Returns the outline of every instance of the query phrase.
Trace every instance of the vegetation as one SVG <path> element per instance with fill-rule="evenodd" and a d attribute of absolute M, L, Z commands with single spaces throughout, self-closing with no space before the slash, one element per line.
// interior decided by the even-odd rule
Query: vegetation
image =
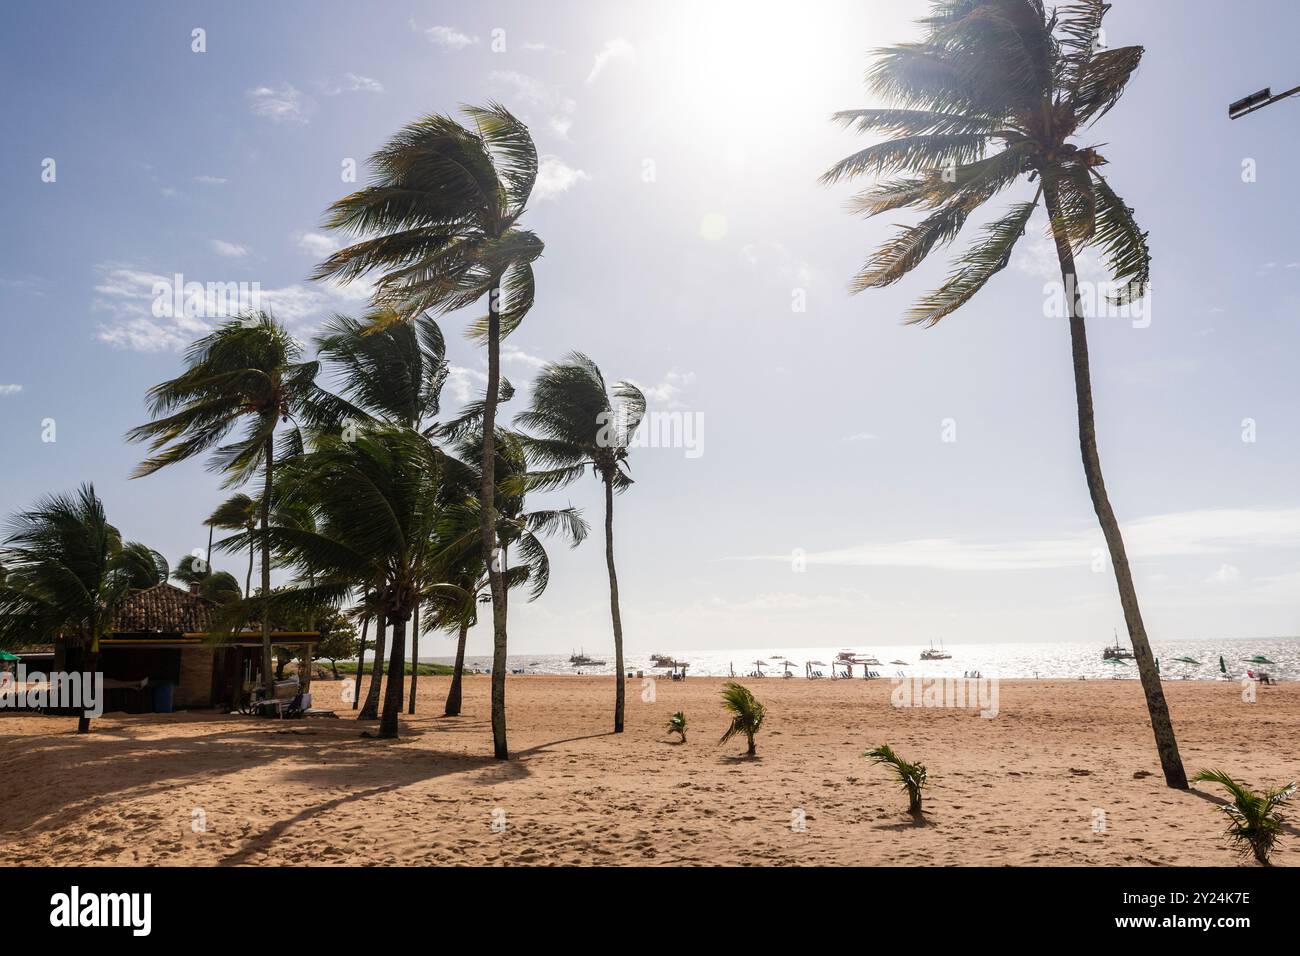
<path fill-rule="evenodd" d="M 276 459 L 275 434 L 277 426 L 305 410 L 317 369 L 316 362 L 299 362 L 301 347 L 269 313 L 255 312 L 230 321 L 191 345 L 186 354 L 186 372 L 148 390 L 151 421 L 128 432 L 128 440 L 148 443 L 152 455 L 138 466 L 132 477 L 141 477 L 207 452 L 211 468 L 226 473 L 226 485 L 242 484 L 261 474 L 262 492 L 258 508 L 261 534 L 261 597 L 270 598 L 271 546 L 267 536 Z M 270 694 L 272 677 L 271 608 L 264 602 L 258 610 L 262 634 L 262 673 L 265 693 Z M 241 423 L 244 431 L 232 444 L 220 444 Z"/>
<path fill-rule="evenodd" d="M 666 726 L 666 731 L 670 734 L 675 733 L 680 735 L 680 742 L 684 744 L 686 740 L 687 721 L 684 712 L 678 711 L 668 719 Z"/>
<path fill-rule="evenodd" d="M 1230 819 L 1225 834 L 1244 858 L 1254 857 L 1261 865 L 1270 866 L 1270 857 L 1284 830 L 1285 822 L 1279 811 L 1298 789 L 1295 782 L 1259 793 L 1236 781 L 1223 771 L 1204 769 L 1195 775 L 1192 781 L 1217 783 L 1228 791 L 1233 802 L 1218 807 Z"/>
<path fill-rule="evenodd" d="M 1101 251 L 1113 279 L 1112 303 L 1118 307 L 1142 299 L 1151 279 L 1148 241 L 1129 207 L 1099 171 L 1107 161 L 1096 146 L 1071 142 L 1116 105 L 1142 57 L 1143 47 L 1100 48 L 1098 40 L 1109 2 L 1088 0 L 1048 10 L 1041 0 L 937 0 L 923 25 L 923 39 L 882 49 L 868 77 L 871 90 L 890 104 L 889 108 L 837 112 L 836 121 L 886 138 L 836 163 L 822 178 L 826 184 L 868 175 L 876 181 L 853 199 L 857 210 L 868 217 L 904 209 L 923 210 L 925 217 L 884 243 L 852 281 L 853 292 L 885 287 L 903 278 L 938 247 L 954 241 L 971 214 L 994 196 L 1025 178 L 1032 185 L 1032 199 L 1016 203 L 988 225 L 957 262 L 947 281 L 908 312 L 906 322 L 930 327 L 965 304 L 1008 264 L 1015 242 L 1024 234 L 1040 201 L 1045 205 L 1067 299 L 1081 455 L 1092 504 L 1105 537 L 1167 785 L 1185 790 L 1187 783 L 1162 687 L 1144 626 L 1120 528 L 1105 487 L 1097 446 L 1085 321 L 1080 302 L 1075 253 L 1090 246 Z"/>
<path fill-rule="evenodd" d="M 631 438 L 645 414 L 646 400 L 640 389 L 626 381 L 615 384 L 614 395 L 620 404 L 615 410 L 599 368 L 585 355 L 574 352 L 563 363 L 547 365 L 535 381 L 531 407 L 516 420 L 532 432 L 523 439 L 529 457 L 545 469 L 528 475 L 530 488 L 559 488 L 581 477 L 589 468 L 604 486 L 606 559 L 615 650 L 615 698 L 614 733 L 623 733 L 625 704 L 625 674 L 622 628 L 614 554 L 613 525 L 613 494 L 626 490 L 633 483 L 626 465 Z"/>
<path fill-rule="evenodd" d="M 348 281 L 376 272 L 374 300 L 396 320 L 412 320 L 428 312 L 448 312 L 487 300 L 487 315 L 472 328 L 486 344 L 488 370 L 481 431 L 480 480 L 480 537 L 493 608 L 494 662 L 492 673 L 492 721 L 495 757 L 509 757 L 505 711 L 507 632 L 506 584 L 498 566 L 495 515 L 495 461 L 496 413 L 501 379 L 500 343 L 521 322 L 534 300 L 533 263 L 544 250 L 540 238 L 518 225 L 537 177 L 538 157 L 528 128 L 501 105 L 465 108 L 469 126 L 443 115 L 430 115 L 406 127 L 371 158 L 372 184 L 339 200 L 331 207 L 325 226 L 349 233 L 360 240 L 336 252 L 319 266 L 314 276 Z"/>
<path fill-rule="evenodd" d="M 928 771 L 923 763 L 906 761 L 891 749 L 889 745 L 883 744 L 864 754 L 865 757 L 890 768 L 895 774 L 908 797 L 908 812 L 919 820 L 923 816 L 922 793 L 928 783 Z"/>
<path fill-rule="evenodd" d="M 725 686 L 722 694 L 724 707 L 732 716 L 732 722 L 720 739 L 720 743 L 725 743 L 733 737 L 743 733 L 748 741 L 747 755 L 751 757 L 756 755 L 755 735 L 761 727 L 766 717 L 765 707 L 756 700 L 748 688 L 734 681 L 728 681 Z"/>

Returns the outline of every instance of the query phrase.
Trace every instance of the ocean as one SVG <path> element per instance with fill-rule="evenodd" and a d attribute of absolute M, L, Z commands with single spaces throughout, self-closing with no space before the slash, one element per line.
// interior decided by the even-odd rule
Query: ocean
<path fill-rule="evenodd" d="M 792 661 L 791 674 L 804 679 L 807 662 L 822 662 L 813 668 L 830 677 L 832 661 L 842 649 L 881 661 L 869 668 L 882 677 L 909 676 L 961 676 L 974 671 L 987 678 L 1020 679 L 1047 678 L 1138 679 L 1135 663 L 1110 664 L 1102 660 L 1106 642 L 1073 643 L 1029 642 L 990 644 L 948 644 L 943 647 L 951 659 L 922 661 L 920 655 L 929 645 L 872 644 L 813 647 L 784 646 L 717 650 L 677 651 L 673 656 L 689 665 L 687 675 L 721 677 L 750 675 L 761 660 L 766 676 L 783 677 L 782 660 Z M 1277 679 L 1300 680 L 1300 637 L 1281 638 L 1164 640 L 1152 642 L 1164 679 L 1217 679 L 1222 677 L 1219 660 L 1223 657 L 1228 678 L 1239 679 L 1249 670 L 1264 670 Z M 586 647 L 587 655 L 604 663 L 596 665 L 570 665 L 569 654 L 508 655 L 508 668 L 532 674 L 566 674 L 613 675 L 613 648 Z M 667 673 L 652 663 L 649 651 L 625 652 L 626 669 L 648 674 Z M 466 656 L 466 668 L 485 670 L 491 667 L 491 656 Z M 421 661 L 452 664 L 454 657 L 421 657 Z M 1251 664 L 1246 659 L 1258 655 L 1268 658 L 1273 664 Z M 854 666 L 853 677 L 862 677 L 863 667 Z M 1179 657 L 1193 659 L 1197 664 L 1175 661 Z M 1129 646 L 1121 637 L 1121 648 Z"/>

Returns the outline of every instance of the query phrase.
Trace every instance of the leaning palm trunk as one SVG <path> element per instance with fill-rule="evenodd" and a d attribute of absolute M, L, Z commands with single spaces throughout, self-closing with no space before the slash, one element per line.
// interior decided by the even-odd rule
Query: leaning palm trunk
<path fill-rule="evenodd" d="M 611 612 L 615 646 L 616 668 L 616 693 L 614 727 L 614 733 L 622 733 L 624 729 L 625 699 L 625 681 L 623 641 L 614 555 L 613 536 L 613 485 L 611 479 L 605 478 L 605 514 L 606 558 L 609 580 Z"/>
<path fill-rule="evenodd" d="M 362 720 L 373 720 L 378 718 L 382 669 L 385 653 L 387 622 L 383 613 L 379 612 L 376 616 L 376 637 L 375 656 L 372 666 L 371 678 L 367 693 L 366 700 L 357 719 Z"/>
<path fill-rule="evenodd" d="M 444 710 L 444 716 L 457 716 L 461 714 L 462 696 L 462 679 L 468 627 L 468 621 L 461 621 L 459 628 L 458 641 L 453 674 Z"/>
<path fill-rule="evenodd" d="M 398 737 L 398 717 L 403 705 L 403 682 L 405 663 L 405 642 L 406 618 L 394 614 L 392 622 L 393 635 L 388 667 L 387 684 L 381 721 L 378 734 L 380 738 L 394 739 Z"/>
<path fill-rule="evenodd" d="M 265 443 L 265 477 L 260 519 L 262 535 L 261 554 L 261 582 L 263 605 L 260 613 L 262 642 L 262 669 L 264 694 L 269 700 L 273 695 L 271 627 L 269 602 L 271 593 L 270 572 L 270 537 L 268 531 L 270 519 L 270 506 L 273 483 L 274 440 L 272 436 L 268 436 Z"/>
<path fill-rule="evenodd" d="M 505 710 L 505 689 L 507 642 L 505 589 L 496 554 L 496 542 L 494 494 L 495 423 L 500 377 L 500 283 L 494 283 L 488 302 L 488 379 L 484 405 L 483 428 L 483 454 L 480 496 L 480 526 L 485 561 L 488 569 L 493 610 L 493 664 L 491 678 L 491 716 L 495 759 L 509 759 Z"/>
<path fill-rule="evenodd" d="M 1108 547 L 1127 627 L 1147 704 L 1163 772 L 1168 786 L 1180 789 L 1188 788 L 1159 674 L 1146 634 L 1120 528 L 1106 492 L 1097 447 L 1085 323 L 1078 297 L 1076 269 L 1069 240 L 1062 231 L 1058 196 L 1055 184 L 1044 183 L 1044 192 L 1070 311 L 1070 329 L 1081 454 L 1090 496 Z"/>
<path fill-rule="evenodd" d="M 414 715 L 416 711 L 416 701 L 418 670 L 419 638 L 419 609 L 418 604 L 413 613 L 412 624 L 411 678 L 408 707 L 408 713 Z"/>

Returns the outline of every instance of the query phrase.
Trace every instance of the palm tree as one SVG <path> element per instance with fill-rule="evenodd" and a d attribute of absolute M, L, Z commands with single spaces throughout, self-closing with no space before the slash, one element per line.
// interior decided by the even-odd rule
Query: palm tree
<path fill-rule="evenodd" d="M 765 707 L 756 700 L 749 689 L 734 681 L 728 681 L 724 686 L 722 697 L 725 709 L 733 715 L 731 724 L 721 738 L 720 743 L 725 743 L 737 734 L 744 733 L 748 741 L 747 755 L 751 757 L 756 756 L 755 735 L 763 724 L 766 714 Z"/>
<path fill-rule="evenodd" d="M 121 547 L 119 559 L 130 579 L 130 587 L 132 591 L 144 590 L 167 581 L 170 575 L 169 564 L 162 554 L 139 542 L 128 542 Z"/>
<path fill-rule="evenodd" d="M 519 225 L 539 169 L 536 151 L 527 127 L 499 104 L 464 109 L 470 127 L 442 115 L 429 115 L 405 127 L 371 158 L 375 179 L 371 184 L 332 205 L 325 227 L 347 231 L 361 240 L 335 253 L 317 268 L 315 277 L 348 281 L 376 271 L 375 301 L 407 321 L 429 311 L 450 312 L 487 299 L 487 316 L 472 327 L 487 345 L 488 378 L 481 452 L 481 542 L 489 572 L 493 607 L 494 663 L 492 674 L 492 719 L 495 757 L 509 759 L 505 713 L 505 683 L 507 638 L 505 585 L 491 558 L 496 550 L 493 459 L 502 338 L 518 326 L 534 301 L 533 263 L 544 250 L 540 238 Z"/>
<path fill-rule="evenodd" d="M 906 322 L 931 326 L 966 303 L 1005 265 L 1040 201 L 1045 204 L 1068 302 L 1081 455 L 1090 496 L 1107 543 L 1167 785 L 1185 789 L 1187 784 L 1167 706 L 1145 629 L 1120 529 L 1106 491 L 1097 448 L 1085 321 L 1078 296 L 1075 251 L 1089 246 L 1102 250 L 1118 290 L 1111 300 L 1118 306 L 1145 296 L 1151 267 L 1145 232 L 1099 170 L 1106 161 L 1094 146 L 1081 146 L 1069 141 L 1115 106 L 1142 57 L 1142 47 L 1099 49 L 1098 39 L 1108 2 L 1086 0 L 1049 12 L 1039 0 L 935 0 L 922 41 L 884 48 L 868 77 L 871 88 L 890 103 L 890 108 L 849 110 L 836 114 L 837 121 L 888 137 L 838 162 L 822 178 L 826 184 L 867 174 L 877 181 L 854 198 L 855 207 L 867 217 L 909 207 L 928 212 L 919 224 L 904 228 L 869 259 L 851 285 L 854 292 L 891 285 L 921 263 L 936 246 L 953 241 L 974 209 L 1024 176 L 1034 185 L 1032 199 L 1014 204 L 1006 214 L 988 225 L 943 284 L 908 312 Z"/>
<path fill-rule="evenodd" d="M 881 745 L 863 755 L 867 758 L 891 768 L 906 792 L 909 800 L 908 812 L 919 820 L 922 816 L 922 792 L 928 783 L 928 771 L 923 763 L 905 761 L 888 745 Z"/>
<path fill-rule="evenodd" d="M 636 386 L 623 380 L 614 386 L 614 395 L 621 404 L 615 409 L 598 366 L 584 355 L 574 352 L 563 363 L 546 365 L 535 382 L 530 409 L 516 417 L 517 422 L 534 433 L 524 439 L 528 455 L 544 469 L 529 475 L 530 488 L 557 488 L 581 476 L 589 466 L 604 485 L 606 558 L 616 661 L 616 689 L 614 733 L 623 733 L 625 706 L 625 677 L 623 639 L 613 541 L 613 494 L 626 490 L 633 482 L 627 471 L 628 446 L 646 410 L 645 396 Z"/>
<path fill-rule="evenodd" d="M 430 558 L 429 553 L 439 515 L 437 488 L 440 471 L 437 453 L 423 437 L 411 430 L 387 426 L 368 430 L 351 440 L 321 435 L 310 452 L 285 466 L 285 488 L 315 515 L 314 528 L 296 520 L 273 524 L 262 533 L 298 574 L 295 583 L 276 592 L 271 602 L 283 616 L 307 613 L 323 606 L 337 606 L 355 590 L 358 581 L 379 581 L 376 597 L 392 633 L 385 695 L 378 737 L 396 738 L 402 701 L 405 630 L 423 591 L 458 592 L 451 584 L 421 585 L 420 577 Z"/>
<path fill-rule="evenodd" d="M 211 571 L 210 561 L 210 547 L 208 548 L 209 559 L 201 558 L 193 554 L 185 554 L 171 571 L 171 577 L 184 584 L 189 585 L 200 583 L 208 577 Z"/>
<path fill-rule="evenodd" d="M 6 573 L 0 588 L 0 647 L 61 638 L 77 647 L 78 664 L 88 680 L 96 669 L 101 639 L 110 626 L 115 610 L 132 588 L 132 558 L 124 558 L 120 534 L 106 519 L 105 510 L 92 485 L 86 483 L 73 494 L 52 495 L 42 499 L 32 508 L 14 516 L 0 554 Z M 78 733 L 88 733 L 91 720 L 83 715 L 78 721 Z"/>
<path fill-rule="evenodd" d="M 233 575 L 225 571 L 215 571 L 202 579 L 199 583 L 199 594 L 205 598 L 221 605 L 237 602 L 243 599 L 244 594 Z"/>
<path fill-rule="evenodd" d="M 1298 787 L 1295 782 L 1259 793 L 1236 781 L 1223 771 L 1205 769 L 1193 776 L 1193 781 L 1218 783 L 1228 790 L 1233 802 L 1219 807 L 1230 820 L 1226 833 L 1245 859 L 1252 855 L 1262 866 L 1271 865 L 1269 858 L 1284 829 L 1284 818 L 1277 812 L 1295 793 Z"/>
<path fill-rule="evenodd" d="M 235 494 L 220 505 L 203 523 L 211 529 L 217 528 L 227 531 L 249 533 L 249 557 L 244 594 L 251 594 L 251 580 L 253 572 L 256 544 L 252 534 L 257 528 L 259 513 L 259 503 L 246 494 L 241 492 Z"/>
<path fill-rule="evenodd" d="M 684 744 L 686 740 L 687 721 L 683 711 L 678 711 L 671 716 L 667 722 L 666 727 L 667 732 L 671 734 L 676 733 L 680 735 L 680 742 Z"/>
<path fill-rule="evenodd" d="M 316 341 L 318 357 L 326 361 L 338 380 L 340 396 L 334 396 L 322 391 L 317 398 L 318 417 L 327 419 L 333 429 L 354 429 L 384 422 L 408 427 L 430 438 L 436 431 L 442 391 L 448 375 L 444 337 L 436 321 L 425 315 L 405 324 L 392 310 L 376 309 L 362 320 L 336 314 Z M 420 625 L 418 603 L 412 617 L 412 671 L 407 712 L 414 714 L 417 692 Z"/>
<path fill-rule="evenodd" d="M 261 470 L 263 489 L 259 505 L 262 532 L 268 528 L 276 458 L 275 431 L 278 424 L 307 409 L 318 364 L 298 361 L 301 348 L 289 333 L 266 312 L 253 312 L 225 323 L 191 345 L 186 354 L 186 370 L 180 376 L 153 387 L 148 394 L 152 421 L 128 432 L 128 441 L 147 441 L 153 455 L 140 464 L 131 477 L 149 475 L 167 466 L 210 451 L 210 467 L 227 473 L 226 485 L 241 484 Z M 258 614 L 262 631 L 262 675 L 265 692 L 270 695 L 273 677 L 270 610 Z M 261 592 L 264 599 L 271 597 L 270 542 L 262 541 Z M 246 424 L 242 434 L 232 444 L 219 444 L 240 423 Z"/>

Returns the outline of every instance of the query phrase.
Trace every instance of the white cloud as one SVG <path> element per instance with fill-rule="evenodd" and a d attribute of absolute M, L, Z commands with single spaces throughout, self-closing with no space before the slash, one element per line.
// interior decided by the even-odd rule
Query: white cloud
<path fill-rule="evenodd" d="M 239 244 L 227 242 L 220 239 L 210 239 L 210 245 L 214 252 L 224 257 L 233 258 L 241 258 L 248 255 L 249 249 L 245 246 Z"/>
<path fill-rule="evenodd" d="M 1105 547 L 1100 531 L 1091 528 L 1053 538 L 989 541 L 932 538 L 868 544 L 807 554 L 807 562 L 832 566 L 916 568 L 965 571 L 1026 570 L 1089 566 L 1097 550 Z M 1122 529 L 1130 558 L 1143 559 L 1227 554 L 1260 548 L 1294 548 L 1300 538 L 1300 508 L 1224 508 L 1188 511 L 1148 517 L 1124 524 Z M 748 560 L 789 561 L 789 554 L 748 556 Z"/>
<path fill-rule="evenodd" d="M 644 386 L 637 382 L 633 382 L 645 395 L 648 406 L 657 407 L 662 410 L 667 409 L 677 409 L 683 407 L 680 397 L 683 391 L 695 381 L 695 372 L 681 372 L 674 369 L 667 372 L 663 380 L 650 386 Z"/>
<path fill-rule="evenodd" d="M 512 345 L 507 344 L 502 348 L 501 362 L 524 365 L 537 370 L 548 364 L 546 359 L 531 355 Z"/>
<path fill-rule="evenodd" d="M 478 37 L 469 35 L 451 26 L 437 25 L 427 28 L 419 28 L 413 20 L 409 22 L 412 28 L 423 34 L 428 40 L 436 45 L 455 50 L 463 49 L 478 42 Z"/>
<path fill-rule="evenodd" d="M 299 90 L 289 84 L 285 84 L 278 87 L 260 86 L 247 91 L 250 107 L 254 114 L 278 123 L 306 124 L 313 105 Z"/>
<path fill-rule="evenodd" d="M 592 67 L 585 81 L 589 84 L 596 82 L 595 81 L 611 62 L 635 59 L 635 50 L 631 43 L 622 37 L 618 37 L 608 41 L 602 49 L 595 56 Z"/>
<path fill-rule="evenodd" d="M 1206 579 L 1208 583 L 1221 584 L 1227 584 L 1235 582 L 1240 579 L 1240 569 L 1233 565 L 1224 563 Z"/>
<path fill-rule="evenodd" d="M 193 182 L 203 185 L 224 185 L 229 181 L 225 178 L 208 175 L 198 175 L 193 177 Z"/>
<path fill-rule="evenodd" d="M 494 70 L 489 77 L 490 81 L 509 90 L 511 99 L 548 114 L 547 126 L 561 138 L 566 139 L 573 122 L 573 115 L 576 109 L 576 102 L 562 93 L 559 88 L 526 74 L 510 70 Z"/>
<path fill-rule="evenodd" d="M 479 370 L 454 365 L 449 367 L 446 387 L 456 402 L 463 404 L 479 397 L 480 393 L 486 388 L 487 380 L 487 375 Z"/>
<path fill-rule="evenodd" d="M 586 172 L 569 166 L 556 156 L 545 156 L 540 159 L 538 172 L 532 195 L 538 202 L 552 199 L 567 191 L 577 183 L 591 178 Z"/>
<path fill-rule="evenodd" d="M 320 233 L 302 232 L 296 236 L 296 244 L 299 249 L 317 258 L 323 258 L 327 257 L 340 248 L 339 243 L 332 237 Z"/>
<path fill-rule="evenodd" d="M 24 386 L 20 384 L 0 384 L 0 396 L 4 396 L 17 394 L 23 391 Z"/>
<path fill-rule="evenodd" d="M 1012 255 L 1011 266 L 1016 270 L 1045 279 L 1060 281 L 1061 271 L 1054 241 L 1045 235 L 1037 234 L 1031 238 L 1027 235 L 1017 243 Z M 1086 281 L 1088 277 L 1106 276 L 1106 269 L 1101 260 L 1090 250 L 1082 250 L 1075 253 L 1076 272 L 1081 279 Z"/>
<path fill-rule="evenodd" d="M 321 84 L 322 90 L 328 95 L 333 96 L 348 92 L 384 93 L 384 88 L 381 82 L 375 79 L 350 72 L 345 72 L 339 81 L 327 80 Z"/>
<path fill-rule="evenodd" d="M 214 324 L 252 307 L 269 311 L 299 334 L 305 331 L 335 304 L 329 295 L 315 287 L 296 284 L 267 290 L 256 283 L 243 284 L 223 279 L 204 281 L 182 276 L 185 287 L 180 310 L 175 305 L 175 277 L 118 264 L 97 265 L 92 309 L 108 316 L 96 329 L 96 339 L 115 347 L 147 352 L 176 351 L 211 330 Z"/>

